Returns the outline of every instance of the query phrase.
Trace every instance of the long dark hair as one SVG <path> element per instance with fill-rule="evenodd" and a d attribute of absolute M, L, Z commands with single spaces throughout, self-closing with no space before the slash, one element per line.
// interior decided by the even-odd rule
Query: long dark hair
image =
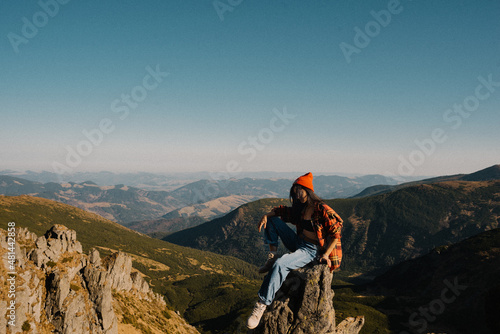
<path fill-rule="evenodd" d="M 295 184 L 291 187 L 289 197 L 292 204 L 292 218 L 294 223 L 298 223 L 301 218 L 303 213 L 305 209 L 308 205 L 315 205 L 318 203 L 324 203 L 324 201 L 310 189 L 297 184 Z M 297 189 L 302 189 L 306 191 L 307 195 L 308 195 L 306 203 L 301 203 L 297 196 Z"/>

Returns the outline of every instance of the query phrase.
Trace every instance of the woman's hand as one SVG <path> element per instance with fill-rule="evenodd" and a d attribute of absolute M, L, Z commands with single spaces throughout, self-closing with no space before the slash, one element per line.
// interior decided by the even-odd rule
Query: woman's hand
<path fill-rule="evenodd" d="M 330 261 L 329 255 L 330 254 L 327 253 L 323 254 L 319 261 L 321 263 L 325 263 L 329 266 L 327 267 L 331 267 L 331 259 Z"/>
<path fill-rule="evenodd" d="M 326 250 L 323 254 L 319 261 L 321 262 L 319 263 L 326 263 L 331 269 L 331 261 L 329 257 L 333 250 L 336 246 L 339 239 L 334 239 L 329 241 L 329 244 Z"/>
<path fill-rule="evenodd" d="M 258 230 L 260 234 L 262 228 L 264 228 L 265 229 L 267 225 L 267 214 L 263 216 L 260 221 L 258 225 Z"/>
<path fill-rule="evenodd" d="M 267 226 L 267 221 L 268 217 L 272 217 L 276 216 L 274 209 L 272 210 L 263 216 L 259 222 L 258 226 L 258 230 L 260 233 L 263 227 L 265 229 Z"/>

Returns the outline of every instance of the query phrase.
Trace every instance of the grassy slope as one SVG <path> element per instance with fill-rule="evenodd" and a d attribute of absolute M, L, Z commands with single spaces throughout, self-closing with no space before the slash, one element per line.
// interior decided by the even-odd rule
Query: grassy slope
<path fill-rule="evenodd" d="M 85 252 L 93 247 L 97 247 L 105 255 L 113 250 L 121 250 L 134 256 L 134 267 L 143 272 L 155 291 L 164 294 L 171 307 L 181 312 L 191 323 L 202 326 L 206 329 L 222 328 L 230 325 L 239 314 L 233 314 L 234 318 L 217 321 L 229 311 L 239 310 L 244 313 L 251 305 L 250 299 L 254 299 L 260 283 L 254 267 L 238 259 L 175 245 L 137 233 L 96 215 L 71 206 L 49 200 L 27 196 L 12 197 L 0 196 L 0 227 L 6 229 L 8 222 L 14 221 L 17 227 L 25 227 L 38 235 L 43 235 L 53 224 L 62 224 L 77 232 L 77 239 L 81 242 Z M 215 290 L 223 302 L 216 306 L 210 302 Z"/>

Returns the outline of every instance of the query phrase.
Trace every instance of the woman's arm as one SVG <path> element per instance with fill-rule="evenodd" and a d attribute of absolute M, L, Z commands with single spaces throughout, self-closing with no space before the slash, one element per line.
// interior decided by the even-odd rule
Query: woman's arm
<path fill-rule="evenodd" d="M 324 262 L 327 263 L 328 266 L 331 267 L 331 261 L 329 257 L 329 256 L 335 248 L 337 244 L 338 240 L 337 238 L 333 238 L 335 239 L 331 239 L 325 251 L 320 259 L 320 262 Z"/>
<path fill-rule="evenodd" d="M 331 263 L 330 254 L 335 251 L 336 248 L 340 246 L 341 232 L 340 232 L 343 225 L 343 221 L 339 215 L 332 209 L 326 205 L 322 205 L 324 224 L 325 222 L 324 232 L 322 232 L 326 234 L 326 240 L 327 242 L 324 246 L 325 250 L 320 259 L 320 262 L 326 262 L 331 269 L 333 264 Z M 334 257 L 334 261 L 336 261 L 335 256 Z"/>
<path fill-rule="evenodd" d="M 268 217 L 272 217 L 276 216 L 274 209 L 268 213 L 263 216 L 259 222 L 258 226 L 258 230 L 260 233 L 262 228 L 264 228 L 265 229 L 267 225 L 267 219 Z"/>
<path fill-rule="evenodd" d="M 260 232 L 262 228 L 266 228 L 267 220 L 268 217 L 273 217 L 277 216 L 281 218 L 283 221 L 287 222 L 291 222 L 292 216 L 292 209 L 293 208 L 281 205 L 280 206 L 274 207 L 270 212 L 263 216 L 258 225 L 259 231 Z"/>

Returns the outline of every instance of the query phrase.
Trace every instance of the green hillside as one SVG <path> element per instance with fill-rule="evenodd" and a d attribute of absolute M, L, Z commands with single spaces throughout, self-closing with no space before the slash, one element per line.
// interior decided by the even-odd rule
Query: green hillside
<path fill-rule="evenodd" d="M 233 257 L 217 255 L 212 253 L 179 246 L 145 236 L 99 216 L 68 205 L 44 199 L 27 196 L 12 197 L 0 196 L 0 228 L 6 229 L 8 222 L 15 222 L 17 227 L 25 227 L 38 235 L 43 235 L 53 224 L 60 224 L 76 231 L 78 239 L 86 252 L 93 247 L 97 247 L 103 255 L 119 250 L 130 254 L 134 258 L 133 266 L 142 272 L 155 291 L 164 295 L 171 308 L 179 311 L 192 324 L 199 326 L 204 330 L 221 329 L 235 325 L 236 320 L 251 307 L 260 284 L 255 267 Z M 214 303 L 214 299 L 221 302 Z"/>
<path fill-rule="evenodd" d="M 344 258 L 340 275 L 350 275 L 358 273 L 367 273 L 374 269 L 382 270 L 402 261 L 421 255 L 438 246 L 457 242 L 480 232 L 498 227 L 500 212 L 500 181 L 473 182 L 469 181 L 446 182 L 411 186 L 390 193 L 364 198 L 327 200 L 327 204 L 336 210 L 344 220 L 342 239 Z M 264 199 L 244 205 L 225 216 L 193 228 L 168 235 L 164 240 L 182 245 L 234 256 L 259 266 L 265 261 L 266 251 L 256 227 L 261 216 L 271 208 L 280 204 L 289 204 L 288 200 Z"/>

